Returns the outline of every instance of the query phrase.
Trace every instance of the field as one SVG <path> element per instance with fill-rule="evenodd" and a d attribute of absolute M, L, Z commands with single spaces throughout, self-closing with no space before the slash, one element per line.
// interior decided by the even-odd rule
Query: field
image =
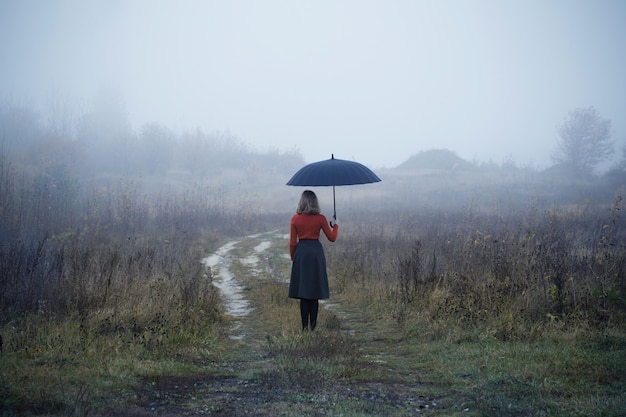
<path fill-rule="evenodd" d="M 286 256 L 289 210 L 261 210 L 264 195 L 293 206 L 301 189 L 279 198 L 279 187 L 256 192 L 241 188 L 231 193 L 219 187 L 197 185 L 192 190 L 148 195 L 131 182 L 117 180 L 78 191 L 71 182 L 51 184 L 36 176 L 27 186 L 5 162 L 0 168 L 2 199 L 1 298 L 0 416 L 143 416 L 147 415 L 354 416 L 622 416 L 626 410 L 626 250 L 626 227 L 621 213 L 622 197 L 544 202 L 544 191 L 533 194 L 531 186 L 516 189 L 515 205 L 459 184 L 464 178 L 421 173 L 422 183 L 407 173 L 389 179 L 389 188 L 356 188 L 339 195 L 341 237 L 334 243 L 324 242 L 331 281 L 331 299 L 323 304 L 320 327 L 313 333 L 299 332 L 297 302 L 286 297 L 290 263 Z M 234 315 L 218 286 L 226 279 L 225 264 L 247 305 L 242 314 Z M 218 252 L 223 258 L 210 269 L 201 261 Z M 457 204 L 440 203 L 455 194 Z M 428 189 L 429 199 L 413 192 Z"/>

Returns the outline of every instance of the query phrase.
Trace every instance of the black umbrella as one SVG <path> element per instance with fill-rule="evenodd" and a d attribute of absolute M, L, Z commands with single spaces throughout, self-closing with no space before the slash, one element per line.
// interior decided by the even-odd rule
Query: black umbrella
<path fill-rule="evenodd" d="M 287 185 L 296 186 L 333 186 L 333 202 L 334 214 L 333 216 L 336 220 L 335 191 L 335 186 L 364 184 L 378 182 L 382 180 L 368 168 L 358 162 L 336 159 L 331 154 L 331 159 L 321 161 L 309 164 L 297 171 L 287 183 Z"/>

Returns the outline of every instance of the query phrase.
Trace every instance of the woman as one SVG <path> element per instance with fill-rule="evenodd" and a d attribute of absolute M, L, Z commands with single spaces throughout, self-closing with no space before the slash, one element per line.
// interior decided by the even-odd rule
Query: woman
<path fill-rule="evenodd" d="M 319 304 L 319 299 L 329 299 L 329 288 L 326 267 L 326 261 L 322 245 L 319 241 L 320 229 L 324 232 L 329 241 L 334 242 L 338 235 L 338 225 L 335 218 L 331 222 L 331 228 L 325 216 L 321 214 L 318 200 L 314 192 L 306 189 L 302 194 L 296 210 L 296 214 L 292 217 L 290 225 L 290 253 L 292 261 L 292 266 L 289 290 L 289 298 L 300 299 L 300 307 L 303 330 L 314 330 L 316 326 Z"/>

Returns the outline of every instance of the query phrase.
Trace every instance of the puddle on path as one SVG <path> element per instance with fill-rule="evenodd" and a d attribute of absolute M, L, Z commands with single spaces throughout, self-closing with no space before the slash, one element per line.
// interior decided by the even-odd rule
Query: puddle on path
<path fill-rule="evenodd" d="M 229 253 L 240 241 L 232 241 L 222 246 L 212 255 L 202 260 L 203 264 L 210 269 L 214 285 L 220 290 L 224 303 L 226 314 L 239 318 L 248 315 L 252 310 L 247 299 L 243 296 L 243 288 L 235 279 L 233 273 L 229 270 L 232 263 L 232 257 Z"/>
<path fill-rule="evenodd" d="M 213 284 L 220 290 L 226 314 L 236 318 L 241 318 L 250 314 L 253 309 L 243 293 L 244 287 L 239 283 L 230 269 L 235 258 L 231 253 L 239 244 L 247 239 L 262 239 L 262 235 L 253 235 L 241 240 L 232 241 L 227 243 L 221 247 L 213 254 L 203 259 L 202 262 L 205 267 L 210 268 Z M 254 253 L 244 258 L 235 259 L 239 262 L 249 267 L 256 268 L 259 262 L 259 258 L 262 253 L 271 247 L 271 242 L 268 240 L 262 240 L 259 244 L 254 247 Z M 237 336 L 234 338 L 241 338 L 241 336 Z"/>

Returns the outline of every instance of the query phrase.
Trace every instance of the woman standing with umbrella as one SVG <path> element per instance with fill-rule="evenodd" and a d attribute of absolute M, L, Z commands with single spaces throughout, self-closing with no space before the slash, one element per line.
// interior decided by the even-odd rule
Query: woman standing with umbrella
<path fill-rule="evenodd" d="M 324 232 L 329 241 L 334 242 L 338 235 L 338 225 L 335 218 L 331 222 L 331 228 L 325 216 L 321 214 L 317 197 L 313 191 L 305 190 L 302 194 L 290 224 L 290 253 L 292 261 L 292 266 L 288 298 L 300 299 L 300 307 L 303 330 L 314 330 L 316 326 L 320 299 L 329 299 L 329 289 L 325 256 L 322 245 L 319 241 L 320 231 Z"/>

